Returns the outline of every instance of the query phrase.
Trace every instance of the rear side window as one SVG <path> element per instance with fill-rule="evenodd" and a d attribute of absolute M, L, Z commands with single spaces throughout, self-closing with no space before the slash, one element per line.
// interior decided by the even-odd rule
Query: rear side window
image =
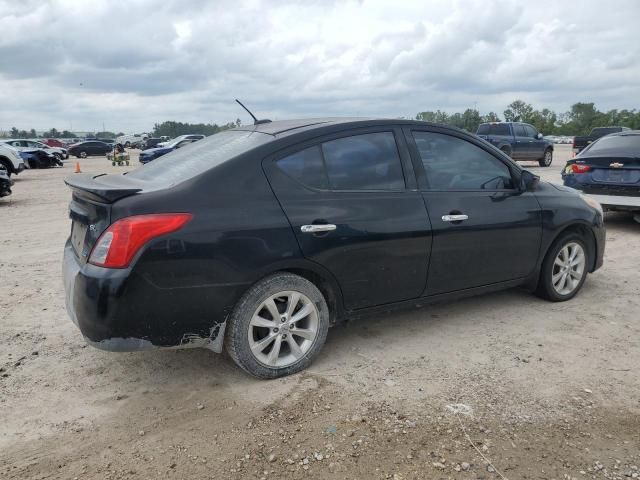
<path fill-rule="evenodd" d="M 340 138 L 317 145 L 288 156 L 277 161 L 278 167 L 291 177 L 309 187 L 334 190 L 371 190 L 396 191 L 405 189 L 404 177 L 393 132 L 381 132 Z"/>
<path fill-rule="evenodd" d="M 429 190 L 447 191 L 470 190 L 501 190 L 514 188 L 511 172 L 507 166 L 491 154 L 464 139 L 443 134 L 428 132 L 413 132 L 415 141 L 425 172 Z"/>
<path fill-rule="evenodd" d="M 322 149 L 330 188 L 334 190 L 401 190 L 405 188 L 405 184 L 400 160 L 394 134 L 390 132 L 375 133 L 351 136 L 330 141 L 322 144 Z"/>
<path fill-rule="evenodd" d="M 515 125 L 513 126 L 514 130 L 514 135 L 518 137 L 527 137 L 527 134 L 525 129 L 524 126 L 520 125 Z"/>
<path fill-rule="evenodd" d="M 279 168 L 292 178 L 307 186 L 315 188 L 324 189 L 328 189 L 328 182 L 323 162 L 322 153 L 320 147 L 316 145 L 278 160 L 277 164 Z"/>
<path fill-rule="evenodd" d="M 510 136 L 510 130 L 508 124 L 495 123 L 497 124 L 482 124 L 478 127 L 477 134 L 480 135 L 497 135 Z"/>

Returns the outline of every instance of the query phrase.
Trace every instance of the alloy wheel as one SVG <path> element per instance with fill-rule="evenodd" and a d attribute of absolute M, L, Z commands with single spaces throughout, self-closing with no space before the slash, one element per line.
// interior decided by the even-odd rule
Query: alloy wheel
<path fill-rule="evenodd" d="M 549 166 L 552 162 L 552 155 L 551 151 L 546 151 L 544 155 L 544 162 L 545 166 Z"/>
<path fill-rule="evenodd" d="M 555 258 L 552 270 L 552 284 L 555 291 L 560 295 L 566 296 L 571 294 L 579 285 L 585 273 L 586 258 L 584 250 L 582 246 L 576 242 L 569 242 L 558 253 Z"/>
<path fill-rule="evenodd" d="M 80 153 L 80 157 L 82 158 L 86 158 L 87 157 L 87 153 L 83 151 L 83 152 Z"/>
<path fill-rule="evenodd" d="M 279 293 L 272 295 L 262 302 L 253 315 L 249 324 L 248 335 L 250 350 L 257 361 L 266 366 L 280 368 L 289 366 L 300 360 L 312 347 L 318 335 L 319 327 L 319 315 L 316 305 L 304 294 L 294 291 L 284 291 Z"/>

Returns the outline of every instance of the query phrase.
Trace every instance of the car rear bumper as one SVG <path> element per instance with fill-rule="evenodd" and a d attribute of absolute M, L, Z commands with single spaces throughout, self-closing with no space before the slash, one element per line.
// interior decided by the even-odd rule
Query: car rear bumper
<path fill-rule="evenodd" d="M 67 312 L 75 325 L 79 328 L 87 343 L 99 349 L 113 351 L 138 351 L 159 348 L 206 348 L 221 353 L 224 336 L 225 322 L 216 323 L 205 317 L 204 325 L 201 316 L 182 315 L 184 302 L 181 298 L 182 290 L 175 295 L 165 289 L 159 288 L 135 276 L 130 269 L 107 269 L 88 264 L 81 265 L 68 239 L 64 249 L 63 264 L 63 277 Z"/>
<path fill-rule="evenodd" d="M 604 195 L 598 194 L 591 194 L 585 193 L 584 195 L 597 201 L 604 207 L 621 207 L 635 210 L 636 209 L 640 210 L 640 196 L 635 197 L 631 196 Z"/>

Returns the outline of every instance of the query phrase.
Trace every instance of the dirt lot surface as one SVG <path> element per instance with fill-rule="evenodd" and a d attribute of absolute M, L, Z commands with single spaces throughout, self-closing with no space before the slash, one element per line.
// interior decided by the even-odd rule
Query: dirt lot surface
<path fill-rule="evenodd" d="M 324 351 L 308 372 L 269 382 L 251 379 L 224 357 L 205 350 L 167 351 L 116 354 L 88 348 L 65 312 L 61 274 L 61 254 L 70 226 L 66 213 L 70 194 L 61 180 L 72 173 L 74 159 L 59 169 L 27 171 L 17 177 L 13 195 L 0 202 L 0 478 L 131 479 L 152 478 L 201 479 L 361 479 L 523 479 L 640 478 L 640 225 L 624 214 L 607 214 L 608 242 L 604 267 L 589 278 L 577 299 L 554 305 L 517 290 L 358 321 L 331 329 Z M 560 182 L 559 171 L 570 150 L 561 146 L 550 169 L 530 168 L 550 180 Z M 85 172 L 124 171 L 98 157 L 80 161 Z"/>

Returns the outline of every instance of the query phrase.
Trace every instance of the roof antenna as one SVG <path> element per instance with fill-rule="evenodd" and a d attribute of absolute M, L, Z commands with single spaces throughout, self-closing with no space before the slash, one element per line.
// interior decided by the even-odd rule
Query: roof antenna
<path fill-rule="evenodd" d="M 243 104 L 237 99 L 234 100 L 242 107 L 242 108 L 246 110 L 253 119 L 254 121 L 254 125 L 264 124 L 267 123 L 271 123 L 271 120 L 267 119 L 264 119 L 258 120 L 252 112 Z"/>

